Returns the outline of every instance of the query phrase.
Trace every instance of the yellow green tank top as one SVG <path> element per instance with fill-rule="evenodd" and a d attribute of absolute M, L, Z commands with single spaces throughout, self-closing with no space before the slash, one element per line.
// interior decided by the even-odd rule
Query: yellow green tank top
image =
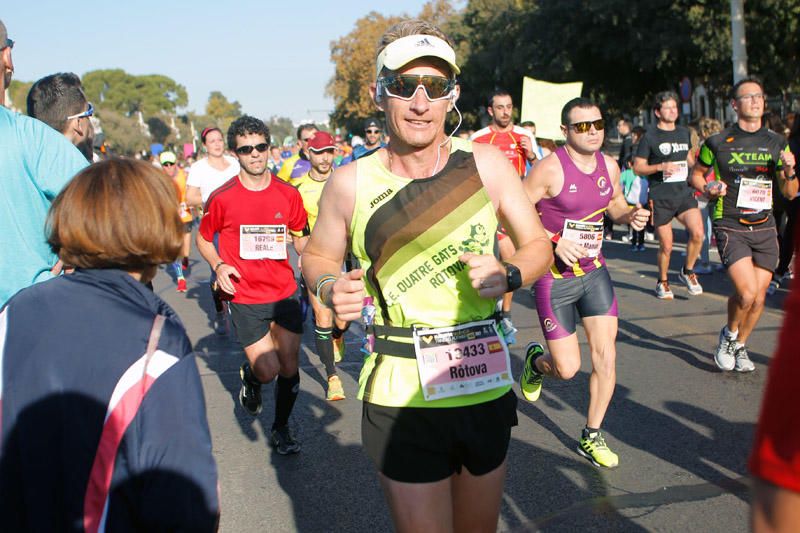
<path fill-rule="evenodd" d="M 318 205 L 322 191 L 325 185 L 326 181 L 318 181 L 313 179 L 308 172 L 301 177 L 291 180 L 290 184 L 296 187 L 300 193 L 303 201 L 304 207 L 307 213 L 309 229 L 312 231 L 317 219 L 319 210 Z"/>
<path fill-rule="evenodd" d="M 496 300 L 480 297 L 469 281 L 467 267 L 457 258 L 465 252 L 498 255 L 496 237 L 498 222 L 493 205 L 477 171 L 470 141 L 452 138 L 450 158 L 442 171 L 427 179 L 408 179 L 393 174 L 381 163 L 378 152 L 356 161 L 356 196 L 351 225 L 352 251 L 364 269 L 367 294 L 373 297 L 376 309 L 375 324 L 409 328 L 413 326 L 442 327 L 485 319 L 494 314 Z M 370 403 L 387 406 L 430 407 L 448 407 L 472 405 L 496 399 L 506 393 L 510 387 L 506 386 L 479 393 L 430 401 L 423 400 L 416 359 L 373 353 L 366 357 L 359 379 L 359 398 Z M 396 337 L 389 340 L 411 343 L 411 339 Z"/>

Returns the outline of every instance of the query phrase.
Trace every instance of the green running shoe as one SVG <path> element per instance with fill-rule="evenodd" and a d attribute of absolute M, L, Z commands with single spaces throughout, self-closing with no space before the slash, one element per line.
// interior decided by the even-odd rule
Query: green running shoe
<path fill-rule="evenodd" d="M 585 457 L 594 465 L 598 467 L 609 468 L 613 468 L 617 467 L 619 462 L 618 455 L 612 452 L 608 447 L 605 442 L 601 432 L 597 431 L 581 438 L 577 449 L 578 453 Z"/>
<path fill-rule="evenodd" d="M 528 401 L 535 402 L 539 397 L 541 392 L 543 380 L 543 374 L 537 371 L 534 364 L 535 359 L 544 353 L 544 348 L 540 343 L 532 342 L 526 346 L 526 354 L 524 368 L 520 380 L 520 387 L 524 396 Z"/>

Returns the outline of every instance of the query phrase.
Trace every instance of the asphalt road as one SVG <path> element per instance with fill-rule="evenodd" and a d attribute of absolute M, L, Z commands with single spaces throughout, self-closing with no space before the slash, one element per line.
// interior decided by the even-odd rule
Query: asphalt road
<path fill-rule="evenodd" d="M 590 365 L 586 351 L 580 373 L 568 383 L 547 379 L 539 402 L 519 401 L 519 426 L 514 429 L 508 457 L 509 467 L 499 526 L 500 531 L 748 531 L 748 483 L 746 464 L 769 363 L 781 323 L 784 288 L 768 299 L 768 307 L 748 345 L 757 370 L 750 374 L 722 373 L 714 365 L 712 353 L 725 318 L 726 297 L 731 287 L 724 272 L 700 277 L 705 293 L 691 298 L 673 274 L 681 263 L 679 244 L 672 256 L 674 301 L 655 299 L 655 243 L 642 253 L 630 253 L 626 244 L 611 242 L 604 246 L 620 307 L 616 392 L 603 428 L 610 447 L 621 456 L 618 469 L 599 471 L 574 451 L 587 409 Z M 372 466 L 360 446 L 360 402 L 355 398 L 360 361 L 358 350 L 360 328 L 354 325 L 347 335 L 347 354 L 339 369 L 348 399 L 333 404 L 325 401 L 323 368 L 313 350 L 313 330 L 307 326 L 300 357 L 302 389 L 290 422 L 303 447 L 301 454 L 286 457 L 275 454 L 266 442 L 273 415 L 272 384 L 264 387 L 264 410 L 257 419 L 249 415 L 238 405 L 238 368 L 245 357 L 234 336 L 220 338 L 212 330 L 213 307 L 207 285 L 211 269 L 193 252 L 187 294 L 178 294 L 167 270 L 159 271 L 154 288 L 179 313 L 194 344 L 204 387 L 215 456 L 219 466 L 222 508 L 221 531 L 254 532 L 378 532 L 391 530 L 391 521 Z M 543 339 L 530 294 L 524 289 L 515 293 L 513 319 L 519 329 L 518 344 L 512 346 L 512 365 L 518 377 L 526 342 Z M 583 350 L 587 350 L 583 330 L 579 330 Z"/>

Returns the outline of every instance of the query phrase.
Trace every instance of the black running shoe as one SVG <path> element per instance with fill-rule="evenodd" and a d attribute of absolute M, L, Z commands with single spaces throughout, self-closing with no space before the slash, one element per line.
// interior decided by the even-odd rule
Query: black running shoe
<path fill-rule="evenodd" d="M 270 438 L 270 443 L 278 454 L 284 455 L 293 454 L 300 452 L 300 444 L 295 440 L 289 427 L 285 425 L 284 427 L 273 429 Z"/>
<path fill-rule="evenodd" d="M 242 407 L 251 415 L 256 416 L 260 413 L 262 408 L 261 389 L 261 384 L 256 382 L 253 376 L 248 362 L 244 362 L 240 368 L 240 377 L 242 384 L 239 395 L 239 400 Z"/>

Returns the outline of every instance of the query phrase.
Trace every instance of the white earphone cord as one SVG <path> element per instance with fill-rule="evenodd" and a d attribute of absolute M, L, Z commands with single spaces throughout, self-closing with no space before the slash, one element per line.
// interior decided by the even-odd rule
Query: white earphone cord
<path fill-rule="evenodd" d="M 457 112 L 459 118 L 457 124 L 454 129 L 448 137 L 441 143 L 437 149 L 437 157 L 436 164 L 433 171 L 432 175 L 435 175 L 437 173 L 440 161 L 441 149 L 444 145 L 450 141 L 457 131 L 462 123 L 463 118 L 461 113 L 457 106 L 455 99 L 454 100 L 454 105 L 453 109 Z"/>

